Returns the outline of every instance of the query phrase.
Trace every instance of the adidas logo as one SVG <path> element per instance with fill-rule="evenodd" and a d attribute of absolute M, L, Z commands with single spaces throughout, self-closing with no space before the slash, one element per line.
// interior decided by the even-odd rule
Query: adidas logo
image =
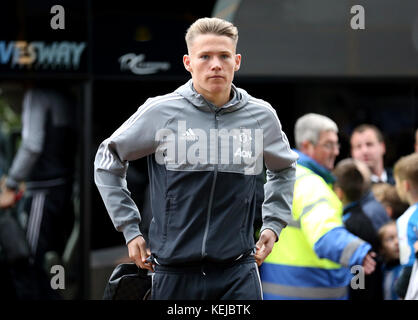
<path fill-rule="evenodd" d="M 191 128 L 189 128 L 189 130 L 188 128 L 184 134 L 183 133 L 183 138 L 187 141 L 198 141 L 199 139 L 200 138 L 196 135 L 195 134 Z"/>

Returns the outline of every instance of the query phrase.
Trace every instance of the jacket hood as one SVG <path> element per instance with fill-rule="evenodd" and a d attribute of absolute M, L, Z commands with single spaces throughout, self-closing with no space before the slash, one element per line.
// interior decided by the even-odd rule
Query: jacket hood
<path fill-rule="evenodd" d="M 245 106 L 248 101 L 250 97 L 248 93 L 244 89 L 238 88 L 232 83 L 231 88 L 233 95 L 232 99 L 225 104 L 225 105 L 221 107 L 217 107 L 206 99 L 194 89 L 192 79 L 191 79 L 183 85 L 174 91 L 182 96 L 192 104 L 203 111 L 210 112 L 221 109 L 220 113 L 231 112 L 235 111 Z"/>

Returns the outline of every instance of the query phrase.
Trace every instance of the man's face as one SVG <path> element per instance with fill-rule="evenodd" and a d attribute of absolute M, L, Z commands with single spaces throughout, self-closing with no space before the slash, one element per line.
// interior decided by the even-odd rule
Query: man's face
<path fill-rule="evenodd" d="M 385 227 L 385 231 L 382 238 L 382 252 L 386 259 L 391 260 L 399 259 L 399 245 L 397 233 L 397 229 L 395 224 L 391 224 Z"/>
<path fill-rule="evenodd" d="M 362 132 L 356 132 L 352 135 L 351 140 L 351 154 L 354 159 L 362 161 L 375 173 L 377 167 L 381 164 L 383 165 L 383 157 L 385 153 L 385 147 L 384 143 L 379 141 L 375 132 L 371 129 L 367 129 Z"/>
<path fill-rule="evenodd" d="M 241 58 L 240 54 L 235 54 L 235 44 L 233 40 L 226 36 L 222 36 L 211 34 L 203 34 L 195 37 L 189 49 L 189 55 L 183 56 L 183 61 L 186 69 L 191 73 L 195 90 L 206 97 L 210 97 L 225 94 L 229 95 L 234 76 L 234 72 L 238 70 L 240 66 Z"/>
<path fill-rule="evenodd" d="M 319 138 L 318 143 L 314 145 L 312 154 L 310 156 L 320 164 L 329 170 L 333 170 L 336 157 L 339 155 L 339 150 L 338 135 L 333 131 L 322 131 Z"/>

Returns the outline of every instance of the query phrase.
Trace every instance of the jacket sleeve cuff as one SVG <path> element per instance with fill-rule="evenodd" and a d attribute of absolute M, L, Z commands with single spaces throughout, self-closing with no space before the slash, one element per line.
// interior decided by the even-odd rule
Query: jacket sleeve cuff
<path fill-rule="evenodd" d="M 8 178 L 7 176 L 6 182 L 5 184 L 7 188 L 11 189 L 16 191 L 17 190 L 19 186 L 18 182 L 9 176 Z"/>
<path fill-rule="evenodd" d="M 125 226 L 123 229 L 123 234 L 126 241 L 126 243 L 127 245 L 130 241 L 139 236 L 142 236 L 142 233 L 140 232 L 139 225 L 134 223 L 135 224 L 130 224 Z"/>
<path fill-rule="evenodd" d="M 370 250 L 372 250 L 372 248 L 370 244 L 366 242 L 363 241 L 358 247 L 352 255 L 349 261 L 348 266 L 351 267 L 355 265 L 362 265 L 365 257 Z"/>
<path fill-rule="evenodd" d="M 269 229 L 273 231 L 276 235 L 276 241 L 274 242 L 277 242 L 279 238 L 279 236 L 283 228 L 283 226 L 277 225 L 275 226 L 270 225 L 266 226 L 262 226 L 262 228 L 260 230 L 260 235 L 264 230 Z"/>

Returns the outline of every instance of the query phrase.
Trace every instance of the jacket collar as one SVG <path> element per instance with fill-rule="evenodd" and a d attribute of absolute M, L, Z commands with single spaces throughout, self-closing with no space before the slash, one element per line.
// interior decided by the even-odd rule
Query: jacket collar
<path fill-rule="evenodd" d="M 293 150 L 297 153 L 298 153 L 299 157 L 297 161 L 298 164 L 303 166 L 311 170 L 323 178 L 327 184 L 333 184 L 336 180 L 333 174 L 326 168 L 310 157 L 300 151 L 296 149 Z"/>
<path fill-rule="evenodd" d="M 217 107 L 213 104 L 205 99 L 202 95 L 197 92 L 194 88 L 192 78 L 189 81 L 174 91 L 179 94 L 195 106 L 203 111 L 212 112 L 218 111 L 220 113 L 232 112 L 237 110 L 243 107 L 247 103 L 249 99 L 249 95 L 245 90 L 238 88 L 233 84 L 231 85 L 232 95 L 231 100 L 221 107 Z"/>

